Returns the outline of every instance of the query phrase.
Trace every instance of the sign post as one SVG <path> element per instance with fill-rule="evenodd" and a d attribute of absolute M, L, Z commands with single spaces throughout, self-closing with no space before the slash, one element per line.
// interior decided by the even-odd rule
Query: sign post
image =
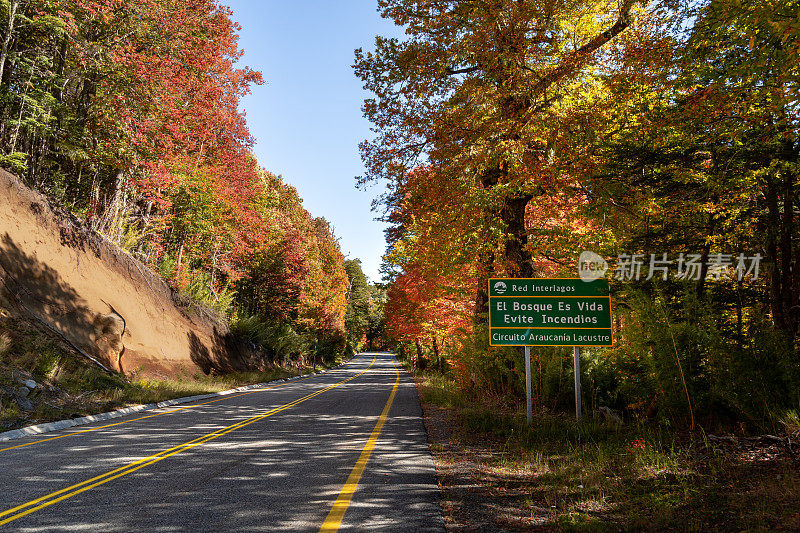
<path fill-rule="evenodd" d="M 583 280 L 579 278 L 490 278 L 489 283 L 489 329 L 491 346 L 525 346 L 527 413 L 529 424 L 532 420 L 530 360 L 530 346 L 573 346 L 576 412 L 577 420 L 581 419 L 581 403 L 579 346 L 611 346 L 613 341 L 611 325 L 611 304 L 607 279 Z"/>
<path fill-rule="evenodd" d="M 576 419 L 580 422 L 582 413 L 581 396 L 580 366 L 580 350 L 578 346 L 573 346 L 574 366 L 575 399 Z"/>
<path fill-rule="evenodd" d="M 525 358 L 526 380 L 526 411 L 528 424 L 532 424 L 532 406 L 531 383 L 531 365 L 530 346 L 525 346 Z"/>

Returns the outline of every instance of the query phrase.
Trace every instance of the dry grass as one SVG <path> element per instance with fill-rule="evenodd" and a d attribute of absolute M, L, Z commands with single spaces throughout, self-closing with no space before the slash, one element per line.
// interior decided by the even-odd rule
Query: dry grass
<path fill-rule="evenodd" d="M 527 426 L 522 411 L 489 405 L 480 398 L 463 395 L 445 379 L 418 375 L 418 387 L 426 414 L 426 422 L 443 492 L 443 509 L 450 530 L 520 530 L 539 529 L 591 531 L 687 530 L 691 531 L 800 530 L 800 447 L 791 441 L 764 437 L 715 439 L 691 436 L 645 426 L 618 426 L 592 419 L 578 425 L 568 416 L 539 411 L 531 428 Z"/>
<path fill-rule="evenodd" d="M 309 368 L 290 368 L 276 367 L 263 372 L 246 372 L 215 376 L 206 376 L 199 372 L 183 375 L 180 379 L 126 378 L 120 375 L 108 373 L 88 362 L 70 350 L 68 346 L 52 335 L 23 320 L 17 319 L 0 309 L 0 432 L 34 424 L 99 413 L 131 405 L 150 403 L 181 397 L 221 391 L 249 384 L 269 381 L 309 372 Z M 19 376 L 35 380 L 40 385 L 27 396 L 35 406 L 33 411 L 24 411 L 14 397 L 14 389 L 20 387 Z"/>

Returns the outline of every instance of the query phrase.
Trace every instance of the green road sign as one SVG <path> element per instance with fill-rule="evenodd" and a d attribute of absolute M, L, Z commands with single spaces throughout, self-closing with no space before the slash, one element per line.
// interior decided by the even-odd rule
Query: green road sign
<path fill-rule="evenodd" d="M 578 278 L 548 279 L 522 278 L 493 278 L 489 280 L 490 345 L 541 346 L 612 346 L 611 317 L 611 305 L 607 279 L 584 281 Z"/>

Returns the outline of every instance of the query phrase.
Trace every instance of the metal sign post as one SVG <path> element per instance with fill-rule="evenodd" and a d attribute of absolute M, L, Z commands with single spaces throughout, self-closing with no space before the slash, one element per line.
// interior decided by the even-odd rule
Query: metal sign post
<path fill-rule="evenodd" d="M 491 346 L 525 346 L 527 418 L 530 424 L 532 420 L 530 353 L 530 346 L 572 346 L 574 359 L 576 417 L 581 420 L 581 400 L 579 346 L 611 346 L 613 342 L 611 308 L 608 280 L 602 278 L 587 280 L 576 278 L 491 278 L 489 282 L 489 330 Z"/>
<path fill-rule="evenodd" d="M 580 368 L 580 350 L 578 346 L 574 346 L 574 373 L 576 418 L 580 422 L 582 409 L 581 402 L 581 391 Z"/>
<path fill-rule="evenodd" d="M 525 358 L 526 380 L 526 406 L 527 420 L 528 424 L 532 424 L 532 405 L 531 382 L 531 365 L 530 346 L 525 346 Z"/>

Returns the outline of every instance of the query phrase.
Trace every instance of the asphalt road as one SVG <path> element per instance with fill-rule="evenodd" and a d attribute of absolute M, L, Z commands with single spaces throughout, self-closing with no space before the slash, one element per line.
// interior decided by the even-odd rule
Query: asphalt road
<path fill-rule="evenodd" d="M 326 373 L 191 406 L 172 407 L 0 444 L 0 531 L 318 531 L 324 525 L 327 530 L 356 531 L 443 531 L 435 474 L 413 381 L 395 362 L 392 354 L 361 354 L 345 366 Z"/>

